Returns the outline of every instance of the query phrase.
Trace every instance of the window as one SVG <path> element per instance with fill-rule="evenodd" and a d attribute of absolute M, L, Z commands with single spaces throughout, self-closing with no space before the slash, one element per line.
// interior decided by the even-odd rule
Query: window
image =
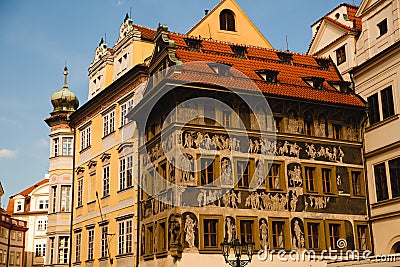
<path fill-rule="evenodd" d="M 400 158 L 397 158 L 389 161 L 389 166 L 390 180 L 391 184 L 392 196 L 393 198 L 398 197 L 400 197 Z"/>
<path fill-rule="evenodd" d="M 356 248 L 361 251 L 363 251 L 367 250 L 369 246 L 368 243 L 369 236 L 368 233 L 368 226 L 359 224 L 360 225 L 356 225 L 356 239 L 357 237 L 356 244 Z"/>
<path fill-rule="evenodd" d="M 370 96 L 367 98 L 368 106 L 368 110 L 369 120 L 371 125 L 380 121 L 379 108 L 378 98 L 378 94 L 377 93 Z"/>
<path fill-rule="evenodd" d="M 202 158 L 201 161 L 201 173 L 200 171 L 201 180 L 200 178 L 201 185 L 208 185 L 214 183 L 215 167 L 214 165 L 215 163 L 213 159 L 206 159 Z"/>
<path fill-rule="evenodd" d="M 203 225 L 203 240 L 204 248 L 218 248 L 218 238 L 217 234 L 218 224 L 218 219 L 205 219 Z"/>
<path fill-rule="evenodd" d="M 265 81 L 270 84 L 276 84 L 278 82 L 277 75 L 278 77 L 278 72 L 276 71 L 266 70 L 262 70 L 260 71 L 256 71 L 257 74 Z"/>
<path fill-rule="evenodd" d="M 329 247 L 334 250 L 339 249 L 337 242 L 341 238 L 342 234 L 342 229 L 341 231 L 342 225 L 338 223 L 328 223 L 328 235 Z"/>
<path fill-rule="evenodd" d="M 88 245 L 87 260 L 93 260 L 94 258 L 94 229 L 90 229 L 89 231 L 88 229 Z"/>
<path fill-rule="evenodd" d="M 39 204 L 38 209 L 41 210 L 48 209 L 48 200 L 39 200 Z"/>
<path fill-rule="evenodd" d="M 75 262 L 80 262 L 81 260 L 81 240 L 82 236 L 81 232 L 77 233 L 76 232 L 75 239 Z"/>
<path fill-rule="evenodd" d="M 387 33 L 388 29 L 387 19 L 385 18 L 384 20 L 380 22 L 377 26 L 379 31 L 379 37 Z"/>
<path fill-rule="evenodd" d="M 352 192 L 353 196 L 362 196 L 363 194 L 363 183 L 361 173 L 361 171 L 351 171 L 351 172 Z"/>
<path fill-rule="evenodd" d="M 58 257 L 58 263 L 61 264 L 66 264 L 68 263 L 69 255 L 69 237 L 60 237 L 59 238 Z"/>
<path fill-rule="evenodd" d="M 54 138 L 53 141 L 53 149 L 54 157 L 57 157 L 59 154 L 59 140 L 58 138 Z"/>
<path fill-rule="evenodd" d="M 127 220 L 119 222 L 119 226 L 118 245 L 118 254 L 123 254 L 132 253 L 132 220 L 130 219 L 131 220 Z"/>
<path fill-rule="evenodd" d="M 108 257 L 108 226 L 103 226 L 101 229 L 101 257 L 104 258 Z"/>
<path fill-rule="evenodd" d="M 64 137 L 62 138 L 63 156 L 72 156 L 73 154 L 73 138 L 71 137 Z"/>
<path fill-rule="evenodd" d="M 306 224 L 307 226 L 307 230 L 306 228 L 307 234 L 307 249 L 320 249 L 322 248 L 321 241 L 321 224 L 318 222 L 307 222 Z"/>
<path fill-rule="evenodd" d="M 119 184 L 119 190 L 123 190 L 132 186 L 133 186 L 133 178 L 132 174 L 133 168 L 133 157 L 132 155 L 128 155 L 123 158 L 120 159 L 120 163 Z"/>
<path fill-rule="evenodd" d="M 231 10 L 225 9 L 221 11 L 220 16 L 220 30 L 233 31 L 235 31 L 235 17 L 234 13 Z"/>
<path fill-rule="evenodd" d="M 52 191 L 51 189 L 52 193 L 52 213 L 55 213 L 56 211 L 57 195 L 57 186 L 53 186 L 51 187 Z"/>
<path fill-rule="evenodd" d="M 103 168 L 103 197 L 105 197 L 109 196 L 110 192 L 110 166 L 108 165 L 104 167 Z"/>
<path fill-rule="evenodd" d="M 47 229 L 47 219 L 41 219 L 43 220 L 38 220 L 37 226 L 37 230 L 40 231 L 48 230 Z"/>
<path fill-rule="evenodd" d="M 91 126 L 89 126 L 87 127 L 81 131 L 81 150 L 83 150 L 89 147 L 90 147 L 91 143 Z"/>
<path fill-rule="evenodd" d="M 3 250 L 0 249 L 0 264 L 3 263 Z"/>
<path fill-rule="evenodd" d="M 279 190 L 283 189 L 281 178 L 281 164 L 272 164 L 269 170 L 268 176 L 267 177 L 268 189 L 271 190 Z"/>
<path fill-rule="evenodd" d="M 385 200 L 389 198 L 388 193 L 387 180 L 386 175 L 386 171 L 385 162 L 374 166 L 375 185 L 376 189 L 377 201 L 380 201 Z"/>
<path fill-rule="evenodd" d="M 103 137 L 104 137 L 114 132 L 115 128 L 115 112 L 114 110 L 103 116 Z"/>
<path fill-rule="evenodd" d="M 131 121 L 125 116 L 131 111 L 133 107 L 134 101 L 133 99 L 128 100 L 128 101 L 121 105 L 121 126 L 123 126 L 128 123 Z"/>
<path fill-rule="evenodd" d="M 185 40 L 186 44 L 189 48 L 190 51 L 200 51 L 201 45 L 201 40 L 195 39 L 190 39 L 186 38 Z"/>
<path fill-rule="evenodd" d="M 10 253 L 9 263 L 10 265 L 14 265 L 15 259 L 15 253 L 16 252 L 12 251 Z"/>
<path fill-rule="evenodd" d="M 237 182 L 239 187 L 247 188 L 249 187 L 250 171 L 250 162 L 248 161 L 237 161 Z"/>
<path fill-rule="evenodd" d="M 395 114 L 394 111 L 394 107 L 392 90 L 392 86 L 389 86 L 381 91 L 381 97 L 382 111 L 383 119 L 385 119 Z"/>
<path fill-rule="evenodd" d="M 43 244 L 44 245 L 40 244 L 35 244 L 35 257 L 41 257 L 46 255 L 44 255 L 45 253 L 45 249 L 43 249 L 43 246 L 46 246 Z"/>
<path fill-rule="evenodd" d="M 68 212 L 70 211 L 71 199 L 71 186 L 63 185 L 65 186 L 61 186 L 61 196 L 60 211 L 63 212 Z"/>
<path fill-rule="evenodd" d="M 20 266 L 21 264 L 21 252 L 16 252 L 16 256 L 15 263 L 16 266 Z"/>
<path fill-rule="evenodd" d="M 322 169 L 322 178 L 323 192 L 326 193 L 332 193 L 331 180 L 332 179 L 331 176 L 332 176 L 331 173 L 332 172 L 331 169 Z"/>
<path fill-rule="evenodd" d="M 17 241 L 21 241 L 22 240 L 22 236 L 23 236 L 22 232 L 18 231 L 17 234 Z"/>
<path fill-rule="evenodd" d="M 54 237 L 50 237 L 50 249 L 49 251 L 50 255 L 49 259 L 49 263 L 52 264 L 54 260 L 54 253 L 55 243 L 55 239 Z"/>
<path fill-rule="evenodd" d="M 126 53 L 118 59 L 118 64 L 119 68 L 118 70 L 118 74 L 125 70 L 126 69 L 128 64 L 127 63 L 127 56 L 128 54 Z"/>
<path fill-rule="evenodd" d="M 242 46 L 231 46 L 231 48 L 234 53 L 236 57 L 241 58 L 246 58 L 246 47 Z"/>
<path fill-rule="evenodd" d="M 282 128 L 282 119 L 283 118 L 274 116 L 273 126 L 274 128 L 272 129 L 276 132 L 281 132 Z"/>
<path fill-rule="evenodd" d="M 164 162 L 159 163 L 158 169 L 159 179 L 156 180 L 159 192 L 165 190 L 166 190 L 166 182 L 168 178 L 167 175 L 167 161 L 162 161 Z"/>
<path fill-rule="evenodd" d="M 343 46 L 336 50 L 337 65 L 339 65 L 345 62 L 346 60 L 346 53 L 345 46 Z"/>
<path fill-rule="evenodd" d="M 22 201 L 17 201 L 17 209 L 15 210 L 19 211 L 22 211 Z"/>
<path fill-rule="evenodd" d="M 290 65 L 292 64 L 293 56 L 292 54 L 283 52 L 278 52 L 277 55 L 283 65 L 284 64 Z"/>
<path fill-rule="evenodd" d="M 222 111 L 222 123 L 224 127 L 231 127 L 231 112 L 229 111 Z"/>
<path fill-rule="evenodd" d="M 314 125 L 313 116 L 310 112 L 306 112 L 304 115 L 304 130 L 306 135 L 312 135 L 313 133 L 313 127 Z"/>
<path fill-rule="evenodd" d="M 341 137 L 342 125 L 338 124 L 332 124 L 333 132 L 333 138 L 336 139 L 340 139 Z"/>
<path fill-rule="evenodd" d="M 255 241 L 254 232 L 254 227 L 255 223 L 254 220 L 239 220 L 240 226 L 240 242 L 243 244 L 250 241 Z"/>
<path fill-rule="evenodd" d="M 77 187 L 77 207 L 81 207 L 83 204 L 83 178 L 82 178 L 78 180 Z"/>
<path fill-rule="evenodd" d="M 158 232 L 158 240 L 156 240 L 156 244 L 158 244 L 158 248 L 156 249 L 160 252 L 162 252 L 166 251 L 167 248 L 166 243 L 167 239 L 166 238 L 166 222 L 164 221 L 159 223 L 157 228 Z"/>
<path fill-rule="evenodd" d="M 145 254 L 148 255 L 153 254 L 154 248 L 153 249 L 154 241 L 154 231 L 153 224 L 150 224 L 146 226 L 146 231 L 145 235 L 146 237 Z"/>
<path fill-rule="evenodd" d="M 272 231 L 271 229 L 272 236 L 272 245 L 274 249 L 285 249 L 286 247 L 286 234 L 287 230 L 286 227 L 287 222 L 285 221 L 272 221 L 271 224 Z"/>
<path fill-rule="evenodd" d="M 306 187 L 306 191 L 311 192 L 316 192 L 315 177 L 315 167 L 305 167 L 304 169 L 305 173 Z"/>

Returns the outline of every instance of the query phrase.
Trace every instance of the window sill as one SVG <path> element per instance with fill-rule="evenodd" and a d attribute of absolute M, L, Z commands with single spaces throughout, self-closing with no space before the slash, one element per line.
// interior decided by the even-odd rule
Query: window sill
<path fill-rule="evenodd" d="M 375 203 L 371 204 L 372 208 L 385 207 L 383 206 L 394 204 L 400 203 L 400 197 L 395 197 L 395 198 L 383 200 L 379 201 Z"/>
<path fill-rule="evenodd" d="M 110 198 L 110 194 L 109 194 L 105 196 L 103 196 L 102 195 L 101 200 L 104 200 Z"/>
<path fill-rule="evenodd" d="M 93 263 L 94 261 L 94 259 L 89 259 L 91 260 L 85 260 L 85 263 Z"/>
<path fill-rule="evenodd" d="M 117 193 L 122 193 L 135 188 L 133 187 L 135 186 L 131 186 L 129 187 L 128 187 L 121 189 L 118 190 Z"/>
<path fill-rule="evenodd" d="M 109 257 L 102 257 L 97 260 L 100 262 L 109 260 Z"/>
<path fill-rule="evenodd" d="M 84 148 L 79 151 L 80 155 L 81 154 L 89 150 L 90 150 L 91 146 L 92 145 L 89 146 Z"/>
<path fill-rule="evenodd" d="M 117 259 L 129 257 L 132 257 L 133 255 L 133 253 L 126 253 L 124 254 L 119 254 L 114 257 Z"/>
<path fill-rule="evenodd" d="M 143 255 L 143 259 L 146 261 L 155 259 L 154 258 L 154 255 L 152 254 L 145 254 L 147 255 Z"/>
<path fill-rule="evenodd" d="M 380 127 L 398 119 L 399 119 L 399 114 L 395 114 L 385 119 L 375 123 L 367 127 L 365 130 L 366 133 Z"/>
<path fill-rule="evenodd" d="M 163 258 L 168 256 L 168 251 L 161 251 L 163 252 L 158 252 L 155 254 L 156 258 Z"/>
<path fill-rule="evenodd" d="M 74 265 L 81 265 L 81 261 L 77 261 L 75 262 L 71 263 Z"/>
<path fill-rule="evenodd" d="M 83 205 L 78 205 L 80 206 L 76 206 L 76 209 L 80 209 L 83 208 Z"/>
<path fill-rule="evenodd" d="M 93 201 L 87 202 L 87 205 L 90 205 L 96 203 L 96 200 L 91 200 Z"/>

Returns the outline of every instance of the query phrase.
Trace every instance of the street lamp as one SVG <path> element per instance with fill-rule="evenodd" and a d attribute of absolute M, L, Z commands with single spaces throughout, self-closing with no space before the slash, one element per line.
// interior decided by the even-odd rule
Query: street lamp
<path fill-rule="evenodd" d="M 238 239 L 235 239 L 230 242 L 228 242 L 226 238 L 225 238 L 223 242 L 221 244 L 222 249 L 222 253 L 224 257 L 226 263 L 233 267 L 243 267 L 247 265 L 247 264 L 251 262 L 254 250 L 254 244 L 255 243 L 250 240 L 242 244 L 240 243 Z M 235 257 L 235 259 L 229 259 L 229 256 L 231 248 L 233 250 Z M 241 259 L 242 254 L 243 252 L 247 255 L 248 259 Z"/>

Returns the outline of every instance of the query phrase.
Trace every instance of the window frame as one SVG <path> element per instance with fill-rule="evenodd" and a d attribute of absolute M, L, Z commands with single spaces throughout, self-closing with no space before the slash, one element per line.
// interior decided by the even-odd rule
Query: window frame
<path fill-rule="evenodd" d="M 348 168 L 348 172 L 350 185 L 350 196 L 353 197 L 360 197 L 364 198 L 366 195 L 365 181 L 363 169 L 352 168 Z M 360 185 L 360 193 L 358 194 L 355 193 L 355 185 L 353 177 L 353 173 L 359 173 Z"/>
<path fill-rule="evenodd" d="M 385 88 L 380 91 L 380 100 L 382 111 L 382 120 L 384 120 L 394 115 L 395 115 L 395 110 L 393 94 L 393 90 L 391 85 Z"/>
<path fill-rule="evenodd" d="M 235 188 L 238 189 L 249 189 L 252 184 L 252 179 L 254 174 L 255 168 L 255 162 L 254 158 L 250 158 L 246 159 L 242 158 L 237 158 L 235 159 L 234 160 L 234 174 Z M 241 163 L 245 163 L 243 162 L 247 162 L 245 170 L 247 170 L 247 173 L 245 177 L 247 177 L 247 186 L 244 182 L 243 177 L 244 172 L 239 176 L 239 168 L 238 164 Z"/>
<path fill-rule="evenodd" d="M 119 191 L 122 191 L 133 187 L 133 154 L 129 154 L 119 158 Z"/>
<path fill-rule="evenodd" d="M 254 248 L 256 251 L 260 246 L 259 230 L 258 217 L 248 216 L 241 216 L 236 218 L 237 236 L 237 237 L 242 244 L 243 244 L 241 234 L 242 236 L 242 231 L 241 222 L 244 221 L 252 222 L 253 223 L 252 232 L 252 238 L 254 239 L 250 240 L 255 243 Z"/>
<path fill-rule="evenodd" d="M 385 19 L 384 19 L 377 24 L 378 31 L 379 33 L 378 38 L 384 35 L 388 32 L 388 25 L 389 27 L 388 22 L 386 17 Z"/>
<path fill-rule="evenodd" d="M 59 236 L 58 241 L 58 261 L 57 259 L 58 264 L 68 264 L 69 262 L 69 254 L 70 250 L 69 245 L 69 236 Z M 62 241 L 63 240 L 67 240 L 66 241 L 64 241 L 64 245 L 66 244 L 66 246 L 62 246 L 61 247 Z M 60 257 L 60 255 L 63 255 L 63 257 Z M 59 253 L 62 252 L 62 254 Z M 60 261 L 64 260 L 63 261 L 63 262 Z M 66 257 L 64 256 L 67 255 Z"/>
<path fill-rule="evenodd" d="M 266 173 L 265 183 L 266 191 L 271 192 L 286 192 L 286 188 L 285 169 L 285 165 L 284 161 L 272 161 L 274 162 L 270 163 L 271 167 L 268 166 L 269 161 L 266 162 L 268 163 L 263 165 L 266 166 L 267 170 L 265 173 Z M 274 166 L 278 166 L 279 173 L 278 175 L 279 179 L 280 187 L 279 189 L 273 188 L 270 187 L 270 173 L 273 167 Z"/>
<path fill-rule="evenodd" d="M 134 105 L 134 98 L 132 97 L 120 105 L 120 127 L 122 127 L 130 123 L 133 120 L 131 120 L 125 116 L 133 109 Z"/>
<path fill-rule="evenodd" d="M 326 220 L 325 223 L 325 227 L 326 243 L 326 247 L 333 249 L 338 249 L 337 244 L 336 242 L 335 246 L 332 246 L 330 238 L 330 225 L 339 225 L 339 234 L 338 239 L 346 239 L 344 223 L 344 221 L 330 220 Z M 341 249 L 343 250 L 347 249 L 345 248 Z"/>
<path fill-rule="evenodd" d="M 364 221 L 354 221 L 354 230 L 355 236 L 354 234 L 355 242 L 355 249 L 357 249 L 359 251 L 363 251 L 370 250 L 371 248 L 370 231 L 368 223 Z M 359 239 L 359 233 L 358 231 L 359 227 L 366 227 L 366 234 L 365 239 L 366 237 L 366 249 L 364 250 L 360 248 Z"/>
<path fill-rule="evenodd" d="M 325 231 L 324 225 L 325 227 L 325 225 L 323 220 L 311 219 L 304 219 L 304 226 L 305 243 L 306 249 L 311 249 L 317 251 L 321 251 L 326 248 Z M 318 235 L 319 247 L 312 247 L 310 246 L 309 237 L 309 232 L 308 225 L 311 224 L 319 224 Z"/>
<path fill-rule="evenodd" d="M 166 218 L 159 220 L 158 219 L 157 229 L 156 227 L 157 235 L 156 233 L 157 240 L 155 240 L 155 243 L 157 247 L 156 250 L 156 256 L 160 257 L 158 256 L 164 255 L 167 253 L 168 249 L 168 241 L 167 243 L 168 237 L 167 238 L 168 232 L 168 227 L 167 220 Z M 161 228 L 161 224 L 165 225 L 164 226 L 164 235 L 160 230 Z M 164 247 L 161 246 L 163 245 Z"/>
<path fill-rule="evenodd" d="M 108 136 L 115 132 L 115 120 L 116 118 L 115 113 L 115 109 L 114 109 L 103 115 L 103 138 Z"/>
<path fill-rule="evenodd" d="M 224 236 L 223 221 L 224 223 L 223 216 L 221 215 L 200 215 L 199 218 L 199 242 L 199 250 L 204 253 L 207 253 L 220 252 L 221 249 L 220 244 L 223 240 Z M 204 222 L 207 220 L 215 220 L 217 221 L 216 232 L 217 238 L 216 243 L 217 247 L 205 247 L 204 244 Z"/>
<path fill-rule="evenodd" d="M 346 63 L 347 58 L 346 53 L 346 49 L 345 45 L 344 45 L 340 47 L 335 51 L 337 63 L 338 66 L 344 63 L 345 61 Z"/>
<path fill-rule="evenodd" d="M 87 237 L 88 242 L 87 251 L 87 261 L 93 261 L 94 259 L 94 245 L 95 235 L 94 228 L 90 228 L 89 230 L 88 228 L 88 233 Z"/>
<path fill-rule="evenodd" d="M 389 177 L 391 188 L 391 198 L 396 198 L 400 197 L 400 157 L 396 157 L 398 158 L 393 158 L 389 160 L 388 161 L 389 173 Z M 399 164 L 398 164 L 396 169 L 395 166 L 391 166 L 391 162 L 392 163 L 396 161 L 398 161 Z M 397 191 L 397 192 L 395 191 L 396 189 Z"/>
<path fill-rule="evenodd" d="M 269 227 L 269 238 L 270 248 L 272 249 L 276 249 L 280 250 L 282 249 L 286 250 L 286 251 L 290 249 L 291 245 L 290 238 L 290 226 L 289 219 L 285 218 L 270 217 L 268 221 Z M 274 223 L 284 223 L 283 230 L 283 237 L 284 247 L 275 247 L 274 244 L 274 227 L 273 229 Z"/>
<path fill-rule="evenodd" d="M 234 12 L 232 10 L 228 9 L 224 9 L 220 12 L 219 17 L 219 30 L 221 31 L 225 31 L 236 32 L 236 16 Z"/>
<path fill-rule="evenodd" d="M 314 195 L 331 196 L 338 195 L 338 190 L 336 180 L 336 175 L 337 173 L 336 166 L 332 165 L 326 165 L 306 163 L 302 164 L 303 180 L 303 186 L 304 190 L 307 194 Z M 324 192 L 324 187 L 323 183 L 324 183 L 323 179 L 322 174 L 323 169 L 329 169 L 331 174 L 330 176 L 330 180 L 331 192 Z M 306 174 L 306 168 L 313 168 L 314 170 L 314 191 L 312 191 L 308 190 L 308 186 Z"/>
<path fill-rule="evenodd" d="M 374 184 L 375 188 L 376 200 L 377 202 L 384 201 L 390 199 L 389 195 L 389 191 L 387 175 L 387 171 L 386 162 L 383 162 L 373 165 L 373 170 Z M 377 179 L 377 170 L 378 168 L 382 168 L 383 170 L 381 174 L 384 176 L 380 178 L 379 181 Z M 379 188 L 381 190 L 378 190 L 378 182 L 381 186 Z"/>
<path fill-rule="evenodd" d="M 91 147 L 91 125 L 89 125 L 87 126 L 81 130 L 80 131 L 80 145 L 81 151 L 83 151 Z"/>
<path fill-rule="evenodd" d="M 198 155 L 198 162 L 197 166 L 198 170 L 196 173 L 197 173 L 198 181 L 199 186 L 215 187 L 215 186 L 219 185 L 219 180 L 221 175 L 220 170 L 220 161 L 218 156 L 212 156 L 214 155 L 199 157 L 202 155 Z M 212 163 L 205 169 L 203 169 L 203 162 L 205 161 L 212 161 Z M 210 182 L 208 178 L 210 174 L 208 169 L 211 165 L 212 167 L 212 181 Z M 203 179 L 202 178 L 205 171 L 206 179 L 206 183 L 203 183 Z"/>

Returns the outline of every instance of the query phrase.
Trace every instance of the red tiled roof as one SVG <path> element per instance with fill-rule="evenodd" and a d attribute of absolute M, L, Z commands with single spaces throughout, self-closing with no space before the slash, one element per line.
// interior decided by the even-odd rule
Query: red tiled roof
<path fill-rule="evenodd" d="M 16 194 L 10 197 L 8 205 L 6 212 L 10 214 L 12 214 L 14 211 L 14 201 L 13 197 L 17 195 L 21 195 L 25 197 L 27 197 L 33 190 L 42 185 L 46 183 L 48 183 L 49 179 L 45 178 L 37 183 Z M 30 204 L 28 204 L 26 208 L 25 212 L 30 210 Z"/>
<path fill-rule="evenodd" d="M 363 102 L 357 95 L 343 93 L 331 86 L 328 82 L 335 81 L 342 81 L 340 74 L 339 75 L 333 63 L 330 59 L 329 69 L 324 70 L 318 64 L 317 59 L 329 59 L 312 56 L 280 51 L 250 46 L 246 46 L 247 58 L 236 57 L 230 46 L 235 44 L 207 39 L 201 39 L 201 51 L 191 51 L 185 42 L 185 38 L 194 38 L 174 33 L 169 33 L 169 38 L 175 41 L 176 49 L 176 55 L 178 59 L 184 63 L 199 61 L 214 62 L 229 65 L 241 72 L 252 80 L 263 93 L 270 95 L 284 96 L 307 100 L 310 100 L 354 106 L 364 106 Z M 180 79 L 188 82 L 195 81 L 206 81 L 206 83 L 215 84 L 222 81 L 228 86 L 236 88 L 241 85 L 237 80 L 219 76 L 213 72 L 211 68 L 204 64 L 195 70 L 186 69 L 181 73 L 175 73 L 172 78 Z M 271 84 L 264 81 L 255 71 L 264 70 L 278 71 L 279 84 Z M 324 90 L 317 90 L 306 83 L 303 79 L 307 77 L 316 77 L 325 79 Z M 279 60 L 278 53 L 288 53 L 292 55 L 292 65 L 284 64 Z"/>
<path fill-rule="evenodd" d="M 134 24 L 133 26 L 138 29 L 141 33 L 142 38 L 150 40 L 153 40 L 155 36 L 157 31 L 153 29 L 145 27 L 140 25 Z"/>
<path fill-rule="evenodd" d="M 343 3 L 333 9 L 320 19 L 312 24 L 312 26 L 316 24 L 316 23 L 320 23 L 323 19 L 330 18 L 327 16 L 335 10 L 343 6 L 345 6 L 347 9 L 347 13 L 349 21 L 354 22 L 355 20 L 356 25 L 355 25 L 357 30 L 361 31 L 362 27 L 362 23 L 360 18 L 356 17 L 355 16 L 356 13 L 359 7 L 357 6 L 346 3 Z M 335 24 L 350 30 L 354 30 L 353 27 L 349 27 L 338 22 L 334 20 L 333 20 Z"/>

